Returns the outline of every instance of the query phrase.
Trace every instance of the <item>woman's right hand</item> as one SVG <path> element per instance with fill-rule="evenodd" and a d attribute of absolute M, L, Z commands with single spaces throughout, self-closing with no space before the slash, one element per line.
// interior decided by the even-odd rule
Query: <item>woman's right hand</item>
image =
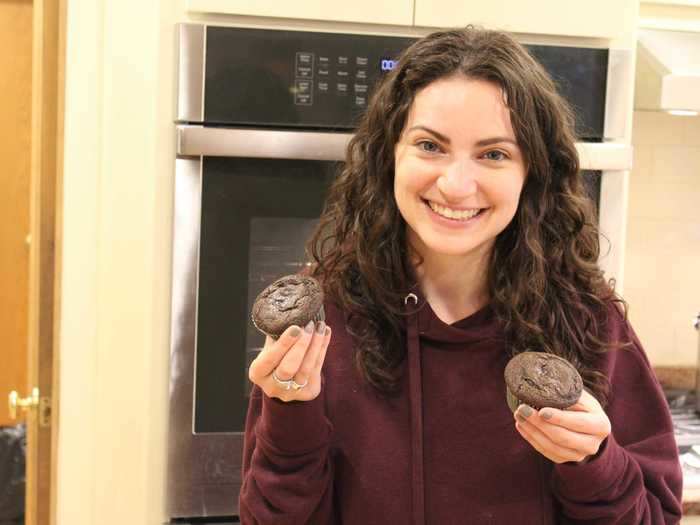
<path fill-rule="evenodd" d="M 307 401 L 315 399 L 321 391 L 321 371 L 327 348 L 331 338 L 331 330 L 322 320 L 315 326 L 312 320 L 304 329 L 294 325 L 287 328 L 276 341 L 267 335 L 264 347 L 249 367 L 249 377 L 252 382 L 260 387 L 267 396 L 277 398 L 283 401 Z M 306 385 L 298 389 L 287 389 L 273 377 L 273 373 L 281 381 L 293 380 L 297 385 Z"/>

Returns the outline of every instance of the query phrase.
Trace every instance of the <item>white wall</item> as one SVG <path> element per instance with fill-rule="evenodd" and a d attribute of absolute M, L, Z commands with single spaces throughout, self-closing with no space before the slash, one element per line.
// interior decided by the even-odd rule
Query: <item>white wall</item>
<path fill-rule="evenodd" d="M 179 7 L 172 2 L 108 1 L 68 1 L 67 26 L 63 264 L 60 397 L 57 491 L 57 523 L 61 525 L 160 524 L 164 519 L 164 498 L 169 316 L 169 270 L 173 157 L 174 24 Z"/>
<path fill-rule="evenodd" d="M 625 297 L 630 305 L 630 318 L 653 364 L 667 366 L 696 366 L 698 335 L 692 325 L 692 318 L 700 309 L 700 117 L 678 117 L 659 112 L 638 112 L 634 113 L 633 143 L 635 155 L 634 166 L 630 179 L 628 218 L 628 230 L 625 272 Z"/>
<path fill-rule="evenodd" d="M 692 319 L 700 309 L 700 217 L 698 211 L 700 203 L 700 117 L 679 117 L 661 113 L 635 111 L 632 143 L 635 153 L 634 166 L 630 180 L 628 219 L 629 228 L 625 267 L 626 282 L 624 295 L 630 304 L 630 317 L 653 363 L 660 366 L 697 366 L 698 334 L 692 327 Z M 644 28 L 700 32 L 700 3 L 696 0 L 645 0 L 641 2 L 639 25 Z"/>

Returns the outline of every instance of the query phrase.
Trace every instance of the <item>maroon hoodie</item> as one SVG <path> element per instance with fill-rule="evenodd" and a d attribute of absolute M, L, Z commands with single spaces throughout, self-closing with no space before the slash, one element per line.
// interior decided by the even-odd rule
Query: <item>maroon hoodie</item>
<path fill-rule="evenodd" d="M 251 397 L 246 425 L 240 510 L 242 523 L 269 525 L 326 524 L 364 525 L 377 524 L 445 525 L 456 524 L 666 524 L 680 522 L 682 478 L 670 416 L 663 394 L 636 336 L 615 306 L 609 307 L 608 332 L 610 339 L 634 342 L 631 348 L 606 353 L 600 366 L 613 386 L 606 411 L 613 429 L 597 456 L 585 464 L 554 464 L 539 453 L 517 433 L 512 413 L 506 403 L 503 373 L 508 358 L 500 325 L 489 306 L 450 326 L 441 321 L 421 297 L 421 310 L 407 319 L 408 372 L 403 375 L 401 396 L 381 396 L 361 379 L 354 366 L 352 340 L 345 330 L 343 313 L 331 304 L 325 304 L 327 323 L 334 331 L 323 369 L 323 389 L 314 401 L 286 403 L 266 396 L 256 387 Z"/>

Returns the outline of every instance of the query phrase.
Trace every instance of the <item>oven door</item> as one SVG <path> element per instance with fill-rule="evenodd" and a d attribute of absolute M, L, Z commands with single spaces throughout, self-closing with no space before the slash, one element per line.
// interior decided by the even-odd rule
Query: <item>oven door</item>
<path fill-rule="evenodd" d="M 349 134 L 220 129 L 191 126 L 178 127 L 178 155 L 176 166 L 172 292 L 168 498 L 168 515 L 172 518 L 237 516 L 244 424 L 251 385 L 247 378 L 247 368 L 264 343 L 264 338 L 253 326 L 248 313 L 258 293 L 279 276 L 298 272 L 305 260 L 304 246 L 319 218 L 329 185 L 340 169 Z"/>

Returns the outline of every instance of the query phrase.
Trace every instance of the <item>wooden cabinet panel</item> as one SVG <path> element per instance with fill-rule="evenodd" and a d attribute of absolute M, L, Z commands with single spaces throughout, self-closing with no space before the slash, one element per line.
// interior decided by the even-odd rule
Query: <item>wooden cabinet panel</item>
<path fill-rule="evenodd" d="M 231 14 L 272 17 L 369 23 L 380 24 L 405 25 L 412 25 L 414 0 L 385 0 L 381 2 L 370 0 L 356 0 L 349 2 L 330 2 L 326 0 L 296 0 L 292 2 L 280 1 L 275 2 L 254 0 L 187 0 L 187 11 L 226 14 Z"/>
<path fill-rule="evenodd" d="M 584 2 L 568 0 L 495 0 L 488 2 L 469 0 L 415 0 L 415 26 L 447 27 L 477 24 L 485 27 L 523 33 L 587 37 L 614 38 L 621 36 L 625 27 L 624 20 L 635 16 L 636 6 L 634 0 L 588 0 Z"/>

